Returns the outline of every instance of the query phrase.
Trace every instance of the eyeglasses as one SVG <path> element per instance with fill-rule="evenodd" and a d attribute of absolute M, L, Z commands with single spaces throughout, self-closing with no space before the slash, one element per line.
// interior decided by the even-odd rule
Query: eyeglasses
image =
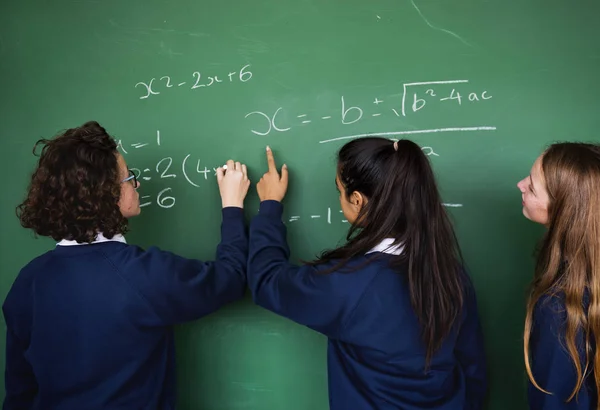
<path fill-rule="evenodd" d="M 128 181 L 132 181 L 134 188 L 137 188 L 138 187 L 138 183 L 137 178 L 135 174 L 132 170 L 128 170 L 129 174 L 129 176 L 121 181 L 121 183 L 124 183 Z"/>

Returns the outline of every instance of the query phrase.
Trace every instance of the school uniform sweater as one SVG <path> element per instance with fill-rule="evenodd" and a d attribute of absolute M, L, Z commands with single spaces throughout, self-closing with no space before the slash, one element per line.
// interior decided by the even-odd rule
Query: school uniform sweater
<path fill-rule="evenodd" d="M 76 410 L 99 409 L 174 409 L 176 396 L 174 324 L 197 319 L 242 296 L 245 289 L 245 272 L 247 257 L 247 242 L 242 209 L 225 207 L 222 212 L 221 241 L 217 248 L 215 262 L 207 262 L 183 258 L 153 247 L 146 250 L 126 244 L 121 235 L 107 241 L 102 237 L 94 244 L 73 246 L 67 241 L 29 263 L 19 274 L 6 299 L 3 308 L 7 329 L 6 358 L 6 393 L 4 409 Z"/>
<path fill-rule="evenodd" d="M 530 362 L 532 372 L 538 385 L 551 394 L 545 393 L 536 388 L 530 381 L 528 385 L 528 397 L 531 410 L 596 410 L 598 397 L 595 385 L 594 372 L 593 368 L 589 372 L 577 396 L 567 403 L 567 399 L 571 396 L 577 381 L 576 368 L 566 347 L 566 311 L 563 294 L 554 296 L 542 296 L 534 309 L 532 329 L 530 339 Z M 576 336 L 576 340 L 582 371 L 585 367 L 585 342 L 584 335 L 581 330 Z M 592 365 L 596 349 L 592 338 L 592 349 L 589 355 Z M 589 304 L 586 296 L 584 307 L 586 312 Z"/>
<path fill-rule="evenodd" d="M 286 229 L 281 220 L 283 206 L 277 201 L 263 201 L 258 215 L 251 222 L 248 269 L 248 283 L 255 301 L 258 305 L 328 336 L 328 376 L 330 409 L 337 410 L 481 409 L 486 391 L 486 371 L 484 349 L 473 288 L 466 284 L 466 299 L 458 325 L 432 358 L 429 369 L 425 369 L 426 349 L 421 340 L 418 320 L 411 306 L 406 269 L 394 270 L 389 267 L 390 253 L 397 254 L 402 250 L 389 246 L 393 240 L 383 243 L 366 256 L 351 259 L 348 268 L 359 268 L 353 272 L 318 273 L 333 266 L 294 266 L 288 262 L 289 250 L 286 240 Z M 367 258 L 376 258 L 365 265 Z"/>

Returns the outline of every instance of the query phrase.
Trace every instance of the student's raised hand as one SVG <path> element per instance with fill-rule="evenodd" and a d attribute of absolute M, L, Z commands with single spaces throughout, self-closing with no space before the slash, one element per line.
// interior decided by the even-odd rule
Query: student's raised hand
<path fill-rule="evenodd" d="M 246 165 L 229 159 L 226 164 L 227 170 L 220 166 L 217 170 L 217 179 L 222 202 L 222 207 L 236 207 L 243 208 L 243 204 L 250 185 L 250 181 L 248 178 Z"/>
<path fill-rule="evenodd" d="M 271 150 L 268 146 L 266 149 L 266 153 L 268 165 L 268 172 L 265 173 L 257 185 L 257 191 L 261 201 L 272 200 L 280 202 L 285 196 L 288 184 L 288 170 L 286 165 L 284 164 L 281 170 L 281 175 L 278 173 L 273 155 Z"/>

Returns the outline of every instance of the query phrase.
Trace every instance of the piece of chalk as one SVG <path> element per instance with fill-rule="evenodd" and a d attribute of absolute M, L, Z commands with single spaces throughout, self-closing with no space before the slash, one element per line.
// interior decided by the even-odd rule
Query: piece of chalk
<path fill-rule="evenodd" d="M 227 169 L 227 165 L 223 165 L 222 169 L 223 168 L 225 171 Z"/>

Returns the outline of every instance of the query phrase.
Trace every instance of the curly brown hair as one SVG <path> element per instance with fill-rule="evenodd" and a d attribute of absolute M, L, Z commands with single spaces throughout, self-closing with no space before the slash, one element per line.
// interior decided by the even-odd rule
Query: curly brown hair
<path fill-rule="evenodd" d="M 122 215 L 118 204 L 121 190 L 117 157 L 117 143 L 96 121 L 90 121 L 79 127 L 69 129 L 52 139 L 39 139 L 32 150 L 35 156 L 38 146 L 43 146 L 37 167 L 32 175 L 26 199 L 15 210 L 23 227 L 33 229 L 37 235 L 50 237 L 58 241 L 63 239 L 74 240 L 81 243 L 94 241 L 98 233 L 102 232 L 105 237 L 111 238 L 116 234 L 127 232 L 127 219 Z"/>

